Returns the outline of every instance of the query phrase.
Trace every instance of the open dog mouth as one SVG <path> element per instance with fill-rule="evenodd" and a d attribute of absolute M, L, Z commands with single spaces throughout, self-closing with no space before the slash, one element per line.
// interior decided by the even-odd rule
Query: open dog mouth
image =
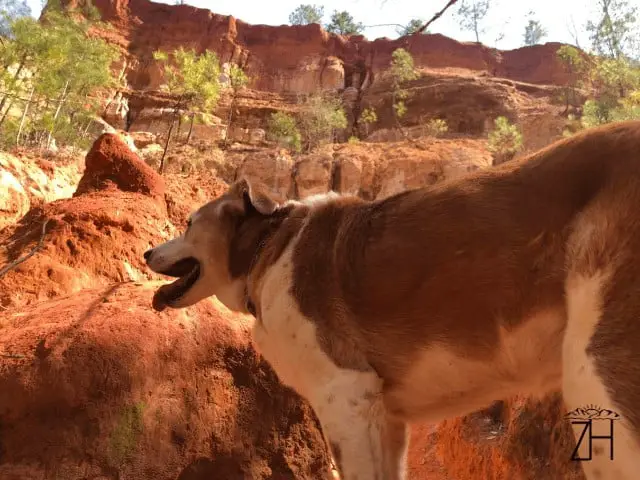
<path fill-rule="evenodd" d="M 159 288 L 154 295 L 152 304 L 154 309 L 158 311 L 164 310 L 167 306 L 171 306 L 188 292 L 198 279 L 200 275 L 200 264 L 194 257 L 189 257 L 177 262 L 167 269 L 160 272 L 162 274 L 179 278 L 175 281 Z"/>

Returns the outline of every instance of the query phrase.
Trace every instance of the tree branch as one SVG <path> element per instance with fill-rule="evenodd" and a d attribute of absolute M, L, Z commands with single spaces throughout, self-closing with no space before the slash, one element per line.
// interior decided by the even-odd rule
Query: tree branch
<path fill-rule="evenodd" d="M 443 9 L 436 13 L 434 16 L 415 32 L 411 35 L 416 35 L 421 34 L 434 22 L 438 19 L 445 13 L 447 9 L 454 5 L 458 0 L 449 0 L 447 4 L 445 5 Z"/>
<path fill-rule="evenodd" d="M 383 27 L 392 26 L 404 28 L 406 25 L 399 24 L 393 23 L 386 23 L 388 24 L 383 24 L 365 25 L 364 27 L 365 29 L 368 28 Z"/>
<path fill-rule="evenodd" d="M 0 278 L 6 274 L 9 271 L 13 269 L 30 258 L 42 248 L 46 234 L 46 227 L 50 219 L 46 219 L 42 225 L 41 235 L 38 243 L 29 253 L 0 269 Z"/>

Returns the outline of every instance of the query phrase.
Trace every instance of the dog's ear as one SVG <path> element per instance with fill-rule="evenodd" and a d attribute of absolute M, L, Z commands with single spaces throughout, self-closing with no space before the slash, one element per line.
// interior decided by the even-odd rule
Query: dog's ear
<path fill-rule="evenodd" d="M 257 186 L 251 184 L 245 176 L 232 185 L 231 190 L 236 198 L 241 198 L 245 213 L 249 213 L 252 211 L 256 211 L 263 215 L 270 215 L 278 209 L 279 204 L 267 193 Z"/>

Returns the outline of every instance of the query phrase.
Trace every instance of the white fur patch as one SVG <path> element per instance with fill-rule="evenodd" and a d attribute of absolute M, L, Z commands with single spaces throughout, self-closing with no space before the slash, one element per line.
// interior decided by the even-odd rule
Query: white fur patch
<path fill-rule="evenodd" d="M 165 270 L 173 265 L 178 261 L 192 255 L 192 248 L 186 241 L 185 243 L 184 235 L 181 235 L 157 246 L 153 249 L 153 253 L 148 263 L 149 267 L 155 271 L 160 271 Z"/>
<path fill-rule="evenodd" d="M 381 432 L 386 418 L 381 398 L 382 381 L 374 372 L 363 372 L 339 368 L 321 348 L 316 335 L 316 326 L 300 312 L 294 298 L 289 294 L 292 281 L 292 257 L 293 245 L 291 245 L 274 266 L 269 269 L 264 278 L 260 295 L 260 321 L 255 322 L 253 336 L 256 347 L 273 368 L 282 382 L 292 388 L 309 401 L 321 423 L 325 434 L 333 448 L 337 447 L 339 462 L 342 466 L 342 480 L 369 479 L 402 479 L 401 474 L 385 476 Z M 398 461 L 396 466 L 390 468 L 402 469 L 404 461 Z"/>
<path fill-rule="evenodd" d="M 329 192 L 311 195 L 301 200 L 300 203 L 313 207 L 323 205 L 331 202 L 335 199 L 340 197 L 341 195 L 334 191 L 329 191 Z"/>
<path fill-rule="evenodd" d="M 563 392 L 566 406 L 568 411 L 593 405 L 602 408 L 617 411 L 611 397 L 596 370 L 594 360 L 586 351 L 601 315 L 602 287 L 608 276 L 602 273 L 588 278 L 576 276 L 570 278 L 567 282 L 568 323 L 563 348 Z M 592 439 L 592 460 L 581 463 L 588 480 L 632 480 L 640 477 L 639 467 L 640 448 L 625 420 L 622 416 L 619 420 L 614 420 L 614 459 L 610 460 L 610 441 L 606 439 Z M 610 423 L 605 420 L 594 420 L 592 424 L 593 435 L 610 435 Z M 588 436 L 582 439 L 577 454 L 581 457 L 588 457 Z M 572 425 L 577 440 L 585 429 L 585 425 Z"/>

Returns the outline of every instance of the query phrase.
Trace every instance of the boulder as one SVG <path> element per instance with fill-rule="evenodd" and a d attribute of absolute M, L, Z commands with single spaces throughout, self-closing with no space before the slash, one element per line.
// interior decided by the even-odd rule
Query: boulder
<path fill-rule="evenodd" d="M 29 208 L 30 203 L 29 198 L 23 187 L 16 177 L 9 171 L 0 166 L 0 230 L 6 226 L 11 224 L 24 215 Z"/>
<path fill-rule="evenodd" d="M 109 190 L 88 193 L 69 199 L 62 199 L 32 208 L 14 225 L 6 229 L 0 237 L 0 244 L 7 246 L 0 250 L 0 265 L 8 264 L 34 249 L 42 236 L 42 225 L 47 222 L 42 245 L 35 255 L 0 278 L 0 304 L 7 306 L 25 305 L 57 296 L 76 293 L 82 290 L 121 281 L 142 280 L 159 277 L 146 268 L 142 255 L 150 246 L 169 239 L 178 232 L 168 221 L 165 203 L 139 193 L 122 192 L 117 190 Z"/>
<path fill-rule="evenodd" d="M 75 189 L 80 176 L 78 156 L 71 155 L 67 158 L 57 158 L 55 163 L 41 158 L 34 158 L 26 156 L 16 156 L 0 152 L 0 229 L 16 222 L 34 205 L 52 201 L 61 198 L 70 197 Z"/>
<path fill-rule="evenodd" d="M 150 132 L 140 131 L 136 131 L 134 132 L 129 132 L 129 135 L 137 149 L 142 149 L 149 145 L 157 143 L 158 139 L 157 135 Z"/>
<path fill-rule="evenodd" d="M 295 179 L 297 198 L 303 199 L 309 196 L 328 192 L 331 188 L 332 180 L 332 175 L 333 159 L 330 154 L 322 152 L 316 152 L 300 156 L 295 166 Z"/>
<path fill-rule="evenodd" d="M 244 176 L 250 180 L 258 182 L 283 199 L 291 196 L 293 192 L 293 181 L 292 177 L 293 161 L 285 150 L 274 150 L 270 151 L 253 152 L 246 155 L 236 172 L 236 177 L 239 178 Z"/>

